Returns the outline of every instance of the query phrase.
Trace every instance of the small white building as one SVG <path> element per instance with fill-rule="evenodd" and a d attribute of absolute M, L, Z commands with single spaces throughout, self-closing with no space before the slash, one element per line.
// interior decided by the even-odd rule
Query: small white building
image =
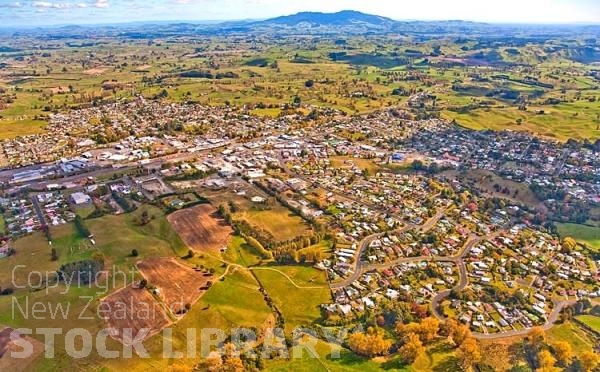
<path fill-rule="evenodd" d="M 91 202 L 91 197 L 88 195 L 84 193 L 80 192 L 76 192 L 71 195 L 71 201 L 76 205 L 78 205 L 87 204 Z"/>

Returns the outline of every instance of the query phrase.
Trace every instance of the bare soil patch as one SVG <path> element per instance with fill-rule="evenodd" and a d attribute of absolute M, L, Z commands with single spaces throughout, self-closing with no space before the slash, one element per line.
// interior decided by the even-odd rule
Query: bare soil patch
<path fill-rule="evenodd" d="M 203 204 L 197 206 L 172 213 L 167 217 L 169 222 L 185 243 L 191 248 L 198 251 L 207 251 L 217 253 L 222 248 L 228 245 L 230 241 L 232 233 L 232 228 L 222 219 L 216 216 L 216 209 L 211 205 L 207 204 Z"/>
<path fill-rule="evenodd" d="M 19 337 L 29 342 L 32 346 L 32 354 L 26 358 L 15 358 L 11 356 L 11 352 L 19 353 L 25 350 L 22 347 L 17 345 L 11 340 L 10 335 L 13 329 L 8 327 L 4 328 L 0 327 L 0 370 L 7 371 L 20 371 L 24 370 L 43 352 L 45 347 L 44 344 L 32 338 L 19 333 Z"/>
<path fill-rule="evenodd" d="M 111 294 L 102 300 L 99 306 L 105 319 L 109 327 L 113 328 L 117 331 L 110 336 L 125 344 L 129 343 L 124 338 L 123 330 L 128 328 L 132 330 L 131 337 L 135 337 L 141 329 L 149 329 L 148 337 L 155 334 L 171 323 L 162 304 L 159 303 L 147 289 L 135 287 L 131 285 Z"/>
<path fill-rule="evenodd" d="M 185 304 L 192 304 L 202 296 L 208 288 L 208 282 L 214 280 L 213 275 L 194 270 L 194 269 L 178 262 L 172 258 L 158 258 L 144 260 L 138 263 L 137 267 L 144 278 L 148 281 L 148 285 L 157 288 L 157 293 L 161 298 L 166 306 L 175 315 L 180 315 L 185 313 Z"/>
<path fill-rule="evenodd" d="M 93 68 L 83 71 L 84 74 L 89 75 L 100 75 L 106 72 L 109 68 L 110 67 L 95 67 L 97 68 Z"/>
<path fill-rule="evenodd" d="M 50 88 L 51 93 L 56 94 L 64 93 L 68 93 L 69 91 L 69 87 L 67 86 L 56 86 L 58 87 L 54 87 Z"/>

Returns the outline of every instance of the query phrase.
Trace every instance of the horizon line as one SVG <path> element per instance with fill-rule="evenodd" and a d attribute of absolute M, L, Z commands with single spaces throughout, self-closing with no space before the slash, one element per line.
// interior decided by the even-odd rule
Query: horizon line
<path fill-rule="evenodd" d="M 90 22 L 42 23 L 33 25 L 25 24 L 1 25 L 0 29 L 5 30 L 47 28 L 66 27 L 107 26 L 162 23 L 170 24 L 183 23 L 203 25 L 217 25 L 232 22 L 250 22 L 265 21 L 277 18 L 292 16 L 303 13 L 328 14 L 335 14 L 348 11 L 386 18 L 399 23 L 420 22 L 428 23 L 431 22 L 458 22 L 473 23 L 504 26 L 600 26 L 600 21 L 590 22 L 567 21 L 567 22 L 556 21 L 544 22 L 520 21 L 502 21 L 496 20 L 492 21 L 468 19 L 414 19 L 410 18 L 402 19 L 397 19 L 387 16 L 371 13 L 367 13 L 351 9 L 345 9 L 335 12 L 325 12 L 309 10 L 263 18 L 237 18 L 209 19 L 151 19 L 131 21 L 122 21 L 118 20 L 114 21 L 96 22 L 92 21 Z"/>

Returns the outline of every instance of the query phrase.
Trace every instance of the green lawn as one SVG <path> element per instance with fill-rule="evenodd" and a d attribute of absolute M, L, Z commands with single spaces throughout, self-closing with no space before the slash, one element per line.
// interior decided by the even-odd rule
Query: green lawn
<path fill-rule="evenodd" d="M 239 236 L 234 236 L 231 242 L 228 247 L 227 252 L 223 254 L 223 258 L 228 261 L 241 265 L 245 267 L 256 265 L 260 262 L 261 258 L 260 257 L 253 247 L 247 244 L 243 238 Z"/>
<path fill-rule="evenodd" d="M 287 208 L 278 204 L 270 210 L 254 210 L 252 209 L 234 214 L 234 219 L 245 219 L 251 224 L 263 228 L 271 233 L 277 241 L 292 239 L 299 236 L 308 234 L 312 231 L 309 225 L 300 217 L 291 213 Z"/>
<path fill-rule="evenodd" d="M 572 348 L 576 355 L 578 355 L 585 351 L 591 351 L 592 347 L 592 343 L 585 334 L 578 327 L 571 323 L 566 323 L 564 324 L 558 324 L 554 326 L 546 332 L 547 339 L 549 343 L 560 341 L 565 341 L 571 344 Z"/>
<path fill-rule="evenodd" d="M 312 324 L 320 318 L 321 314 L 319 305 L 332 301 L 329 289 L 324 283 L 324 273 L 312 268 L 305 268 L 297 269 L 296 267 L 274 266 L 270 268 L 279 270 L 285 273 L 295 281 L 298 280 L 297 286 L 305 287 L 319 287 L 317 288 L 297 288 L 279 272 L 266 270 L 255 270 L 254 273 L 258 278 L 276 305 L 281 311 L 284 317 L 286 328 L 286 332 L 291 333 L 295 327 Z"/>
<path fill-rule="evenodd" d="M 314 347 L 319 357 L 318 359 L 310 355 L 307 350 L 298 346 L 293 348 L 290 354 L 291 360 L 286 360 L 278 359 L 266 361 L 266 371 L 304 371 L 308 372 L 327 371 L 343 372 L 360 370 L 365 372 L 386 370 L 403 371 L 410 371 L 411 369 L 404 366 L 395 358 L 376 360 L 360 357 L 348 350 L 324 341 L 319 340 Z M 339 358 L 331 355 L 333 351 L 339 351 Z M 302 358 L 294 358 L 294 356 L 299 356 L 302 351 Z"/>
<path fill-rule="evenodd" d="M 600 332 L 600 317 L 592 315 L 583 315 L 575 317 L 578 319 L 578 320 L 587 325 L 593 329 L 598 332 Z"/>
<path fill-rule="evenodd" d="M 587 245 L 596 251 L 600 251 L 600 227 L 593 227 L 579 224 L 565 223 L 558 223 L 557 226 L 559 234 L 563 238 L 567 236 L 573 237 L 576 240 Z"/>

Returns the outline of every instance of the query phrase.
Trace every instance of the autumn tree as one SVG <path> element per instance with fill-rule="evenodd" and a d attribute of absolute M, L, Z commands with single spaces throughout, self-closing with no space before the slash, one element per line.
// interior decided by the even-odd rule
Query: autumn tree
<path fill-rule="evenodd" d="M 433 341 L 439 332 L 439 328 L 440 324 L 439 320 L 433 317 L 429 317 L 422 320 L 420 324 L 420 336 L 423 342 L 426 343 Z"/>
<path fill-rule="evenodd" d="M 571 237 L 568 236 L 563 239 L 562 244 L 563 249 L 565 252 L 569 252 L 573 250 L 576 246 L 577 244 L 575 240 Z"/>
<path fill-rule="evenodd" d="M 509 349 L 509 345 L 505 343 L 495 342 L 490 343 L 480 344 L 482 358 L 481 359 L 480 364 L 485 365 L 492 367 L 494 371 L 505 371 L 510 369 L 513 364 L 513 355 Z"/>
<path fill-rule="evenodd" d="M 431 317 L 427 317 L 420 322 L 422 323 L 413 323 L 405 324 L 399 323 L 396 327 L 396 331 L 399 337 L 402 338 L 411 333 L 417 334 L 421 340 L 424 345 L 434 340 L 438 334 L 440 326 L 440 322 L 435 318 Z"/>
<path fill-rule="evenodd" d="M 544 350 L 540 351 L 537 356 L 539 368 L 535 370 L 538 372 L 551 372 L 560 371 L 560 368 L 555 367 L 556 361 L 553 355 L 549 351 L 544 349 Z"/>
<path fill-rule="evenodd" d="M 590 372 L 594 370 L 599 364 L 600 362 L 600 358 L 597 354 L 592 351 L 586 351 L 581 354 L 579 358 L 580 364 L 581 364 L 581 368 L 586 372 Z"/>
<path fill-rule="evenodd" d="M 403 345 L 399 350 L 399 353 L 402 359 L 405 363 L 410 364 L 420 355 L 426 351 L 418 335 L 414 333 L 408 333 L 405 338 L 405 341 Z"/>
<path fill-rule="evenodd" d="M 458 350 L 457 355 L 461 368 L 465 371 L 470 371 L 473 369 L 473 365 L 481 360 L 481 353 L 479 345 L 475 339 L 470 337 L 463 341 Z"/>
<path fill-rule="evenodd" d="M 571 345 L 565 341 L 559 341 L 552 345 L 555 354 L 558 361 L 562 366 L 566 366 L 570 364 L 574 356 Z"/>
<path fill-rule="evenodd" d="M 226 357 L 225 359 L 224 357 L 223 363 L 219 371 L 222 372 L 241 372 L 245 371 L 245 369 L 242 360 L 239 358 Z"/>
<path fill-rule="evenodd" d="M 459 323 L 454 319 L 451 318 L 446 322 L 445 327 L 447 330 L 448 335 L 452 340 L 457 347 L 461 345 L 464 340 L 472 336 L 471 332 L 468 326 L 464 324 Z"/>
<path fill-rule="evenodd" d="M 371 357 L 388 354 L 387 353 L 392 344 L 392 341 L 385 339 L 383 330 L 370 327 L 369 328 L 366 333 L 357 332 L 352 334 L 349 338 L 348 342 L 349 348 L 357 354 L 369 357 Z"/>
<path fill-rule="evenodd" d="M 528 333 L 528 339 L 531 346 L 536 349 L 540 347 L 541 345 L 545 340 L 545 332 L 543 328 L 539 326 L 536 326 L 531 329 Z"/>
<path fill-rule="evenodd" d="M 204 371 L 213 372 L 218 372 L 220 371 L 223 364 L 222 361 L 221 357 L 216 353 L 211 353 L 204 361 L 197 366 L 197 368 Z"/>

